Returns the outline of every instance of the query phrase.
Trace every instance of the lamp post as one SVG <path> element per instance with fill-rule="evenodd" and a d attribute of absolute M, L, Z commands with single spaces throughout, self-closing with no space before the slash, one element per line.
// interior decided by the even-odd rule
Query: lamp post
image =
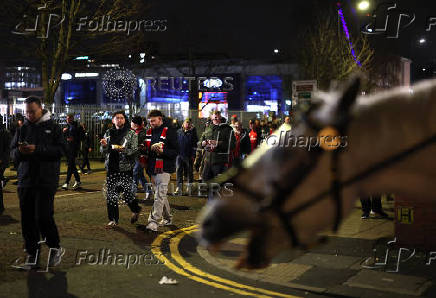
<path fill-rule="evenodd" d="M 370 2 L 366 0 L 362 1 L 360 1 L 357 6 L 358 10 L 363 11 L 364 11 L 368 10 L 370 6 Z"/>

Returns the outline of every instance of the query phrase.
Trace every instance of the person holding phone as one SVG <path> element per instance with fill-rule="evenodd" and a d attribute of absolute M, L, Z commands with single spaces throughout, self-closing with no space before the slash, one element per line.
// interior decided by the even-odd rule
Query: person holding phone
<path fill-rule="evenodd" d="M 30 96 L 25 101 L 26 109 L 26 119 L 24 123 L 17 131 L 11 144 L 11 155 L 18 165 L 18 186 L 17 190 L 20 203 L 22 233 L 24 240 L 24 245 L 27 257 L 24 263 L 12 265 L 13 267 L 26 270 L 34 269 L 38 267 L 41 238 L 45 238 L 45 242 L 50 249 L 48 266 L 58 266 L 65 251 L 60 245 L 60 240 L 56 224 L 53 216 L 54 212 L 54 197 L 58 187 L 60 170 L 60 160 L 67 150 L 60 126 L 54 122 L 49 111 L 42 108 L 41 100 L 37 97 Z"/>

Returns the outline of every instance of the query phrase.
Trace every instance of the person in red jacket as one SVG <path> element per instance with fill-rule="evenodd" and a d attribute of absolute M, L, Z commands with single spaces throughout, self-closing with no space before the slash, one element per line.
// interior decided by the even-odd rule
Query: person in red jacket
<path fill-rule="evenodd" d="M 249 125 L 250 129 L 249 135 L 251 147 L 251 151 L 252 151 L 257 148 L 260 143 L 260 137 L 259 132 L 256 126 L 255 121 L 253 119 L 249 121 Z"/>

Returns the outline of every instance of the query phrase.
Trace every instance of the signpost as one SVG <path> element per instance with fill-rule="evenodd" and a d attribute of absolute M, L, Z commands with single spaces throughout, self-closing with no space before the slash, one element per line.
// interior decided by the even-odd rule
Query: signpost
<path fill-rule="evenodd" d="M 293 102 L 292 100 L 293 105 L 310 105 L 313 95 L 317 90 L 317 81 L 315 80 L 306 80 L 302 81 L 293 81 L 292 84 L 292 94 Z"/>

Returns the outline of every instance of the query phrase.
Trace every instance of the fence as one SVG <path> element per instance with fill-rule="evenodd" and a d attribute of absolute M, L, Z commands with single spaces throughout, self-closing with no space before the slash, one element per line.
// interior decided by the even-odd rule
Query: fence
<path fill-rule="evenodd" d="M 75 116 L 75 120 L 85 124 L 87 131 L 91 134 L 93 150 L 89 156 L 93 158 L 101 157 L 99 150 L 99 140 L 108 128 L 111 123 L 112 117 L 112 112 L 120 110 L 125 110 L 125 105 L 107 105 L 103 106 L 89 105 L 72 105 L 66 106 L 62 105 L 45 105 L 44 108 L 50 111 L 53 115 L 53 119 L 63 127 L 66 127 L 66 115 L 72 112 Z M 7 128 L 13 131 L 15 122 L 19 113 L 24 115 L 24 105 L 14 105 L 13 110 L 13 114 L 6 117 L 7 113 L 4 105 L 0 104 L 2 108 L 0 111 L 3 118 L 3 122 Z M 259 118 L 263 115 L 261 113 L 240 111 L 228 111 L 228 118 L 235 114 L 243 125 L 247 129 L 249 120 L 255 118 Z M 198 118 L 198 111 L 190 110 L 189 115 L 197 129 L 198 134 L 201 135 L 204 129 L 204 125 L 207 119 L 203 118 Z M 180 124 L 183 120 L 183 114 L 180 110 L 174 109 L 174 105 L 162 109 L 165 115 L 177 119 Z M 145 117 L 148 111 L 146 108 L 141 110 L 134 110 L 134 114 L 138 114 Z M 128 109 L 125 113 L 128 114 Z M 155 107 L 152 108 L 161 108 Z"/>

